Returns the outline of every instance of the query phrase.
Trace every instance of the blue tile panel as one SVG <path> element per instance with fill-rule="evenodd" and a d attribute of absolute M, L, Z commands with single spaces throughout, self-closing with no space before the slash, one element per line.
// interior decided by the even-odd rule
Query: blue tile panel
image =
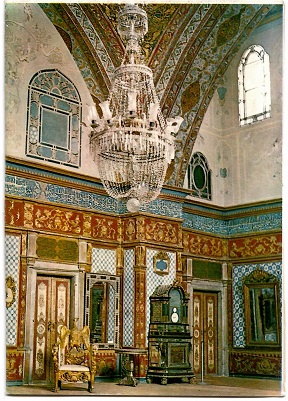
<path fill-rule="evenodd" d="M 6 277 L 11 276 L 15 283 L 16 291 L 15 300 L 11 306 L 6 310 L 6 344 L 11 346 L 15 346 L 17 341 L 17 331 L 18 309 L 19 278 L 20 251 L 20 236 L 7 235 L 5 238 L 5 269 Z"/>
<path fill-rule="evenodd" d="M 245 347 L 245 329 L 244 306 L 243 286 L 242 281 L 243 277 L 246 276 L 258 268 L 259 269 L 267 272 L 274 275 L 279 279 L 280 285 L 279 287 L 280 291 L 280 303 L 281 301 L 281 296 L 282 292 L 281 288 L 282 268 L 282 262 L 266 262 L 268 263 L 253 264 L 241 265 L 237 265 L 233 266 L 232 276 L 233 318 L 233 346 L 241 348 Z"/>
<path fill-rule="evenodd" d="M 135 284 L 134 273 L 134 249 L 125 250 L 124 259 L 123 289 L 123 347 L 133 347 L 134 337 L 133 338 L 134 331 L 133 329 L 134 325 L 134 288 Z M 132 328 L 128 330 L 127 328 Z"/>
<path fill-rule="evenodd" d="M 115 275 L 116 273 L 116 252 L 117 251 L 103 248 L 92 248 L 92 265 L 91 272 L 94 273 L 102 271 L 110 272 L 108 273 Z"/>
<path fill-rule="evenodd" d="M 238 234 L 255 232 L 268 231 L 275 229 L 280 229 L 282 226 L 282 212 L 274 212 L 271 213 L 232 219 L 228 221 L 222 220 L 216 218 L 206 217 L 188 213 L 183 213 L 183 227 L 189 228 L 209 233 L 228 236 Z"/>
<path fill-rule="evenodd" d="M 117 251 L 103 248 L 92 248 L 92 263 L 91 272 L 94 273 L 102 271 L 105 271 L 111 274 L 116 275 L 116 252 Z M 114 332 L 115 322 L 114 318 L 115 292 L 111 285 L 109 287 L 109 297 L 108 316 L 108 320 L 107 341 L 113 342 L 114 338 Z"/>
<path fill-rule="evenodd" d="M 5 189 L 7 194 L 34 199 L 39 199 L 47 201 L 60 203 L 64 205 L 67 205 L 86 208 L 88 209 L 114 213 L 119 213 L 118 208 L 118 202 L 110 197 L 96 194 L 86 191 L 77 190 L 64 186 L 39 182 L 30 179 L 17 177 L 8 175 L 6 177 Z"/>

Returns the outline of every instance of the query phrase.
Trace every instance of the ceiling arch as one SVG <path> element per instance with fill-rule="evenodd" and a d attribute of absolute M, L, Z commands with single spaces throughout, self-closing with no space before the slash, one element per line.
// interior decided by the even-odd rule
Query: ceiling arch
<path fill-rule="evenodd" d="M 158 94 L 164 117 L 180 114 L 184 119 L 176 139 L 176 149 L 175 158 L 167 173 L 166 184 L 181 187 L 184 181 L 187 166 L 191 157 L 195 140 L 205 113 L 220 80 L 238 49 L 251 32 L 261 23 L 279 12 L 279 6 L 264 4 L 149 4 L 143 6 L 148 16 L 149 30 L 142 45 L 146 63 L 153 71 L 156 90 Z M 114 68 L 120 65 L 124 52 L 124 46 L 117 32 L 117 16 L 120 4 L 78 3 L 40 3 L 41 7 L 58 31 L 67 45 L 84 79 L 96 105 L 107 97 Z"/>

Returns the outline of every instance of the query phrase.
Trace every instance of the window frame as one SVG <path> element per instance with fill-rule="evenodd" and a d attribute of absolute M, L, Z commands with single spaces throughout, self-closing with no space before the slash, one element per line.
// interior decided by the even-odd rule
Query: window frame
<path fill-rule="evenodd" d="M 260 121 L 271 117 L 271 94 L 270 71 L 270 60 L 269 55 L 261 45 L 250 45 L 244 52 L 240 60 L 238 67 L 238 91 L 239 113 L 239 124 L 242 126 Z M 249 106 L 248 101 L 248 97 L 250 93 L 250 102 L 253 89 L 248 89 L 247 79 L 245 73 L 247 71 L 247 67 L 253 64 L 248 62 L 250 57 L 256 55 L 260 62 L 257 67 L 260 71 L 257 70 L 257 75 L 262 77 L 260 84 L 254 88 L 260 90 L 262 102 L 259 112 L 254 112 L 248 109 Z M 258 98 L 258 107 L 259 105 L 259 95 Z"/>
<path fill-rule="evenodd" d="M 211 177 L 211 170 L 209 167 L 206 157 L 200 152 L 195 152 L 192 156 L 188 166 L 188 189 L 192 190 L 192 195 L 199 198 L 208 200 L 212 200 Z M 201 167 L 204 174 L 204 181 L 203 186 L 200 188 L 196 185 L 194 173 L 195 173 L 195 167 Z"/>

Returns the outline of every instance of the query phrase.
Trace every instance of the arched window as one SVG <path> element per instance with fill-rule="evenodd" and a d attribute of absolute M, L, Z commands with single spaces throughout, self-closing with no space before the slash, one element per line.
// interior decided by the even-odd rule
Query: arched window
<path fill-rule="evenodd" d="M 198 152 L 192 155 L 192 157 L 188 167 L 188 188 L 192 190 L 192 195 L 201 198 L 211 200 L 211 170 L 209 170 L 208 164 L 206 159 L 202 153 Z"/>
<path fill-rule="evenodd" d="M 244 52 L 239 64 L 238 71 L 239 104 L 239 112 L 240 126 L 259 121 L 270 117 L 271 109 L 270 78 L 270 73 L 269 56 L 260 45 L 252 45 Z"/>
<path fill-rule="evenodd" d="M 41 70 L 33 76 L 29 84 L 28 91 L 27 123 L 26 140 L 26 155 L 32 157 L 75 167 L 80 167 L 81 126 L 81 116 L 82 110 L 80 96 L 74 84 L 65 76 L 59 70 Z"/>

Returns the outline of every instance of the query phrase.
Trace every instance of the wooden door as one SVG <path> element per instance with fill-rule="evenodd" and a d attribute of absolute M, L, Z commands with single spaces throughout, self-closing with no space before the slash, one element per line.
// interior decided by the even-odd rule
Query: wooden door
<path fill-rule="evenodd" d="M 217 327 L 218 323 L 217 312 L 217 293 L 199 292 L 194 292 L 193 295 L 193 366 L 194 374 L 201 374 L 202 370 L 202 359 L 204 361 L 204 374 L 217 374 Z M 202 351 L 204 351 L 204 358 L 202 358 Z"/>
<path fill-rule="evenodd" d="M 53 365 L 51 351 L 53 345 L 57 340 L 57 327 L 64 324 L 69 327 L 70 282 L 70 279 L 57 277 L 43 276 L 37 276 L 35 306 L 34 333 L 33 360 L 33 368 L 32 379 L 34 383 L 36 382 L 50 384 L 53 380 Z"/>

